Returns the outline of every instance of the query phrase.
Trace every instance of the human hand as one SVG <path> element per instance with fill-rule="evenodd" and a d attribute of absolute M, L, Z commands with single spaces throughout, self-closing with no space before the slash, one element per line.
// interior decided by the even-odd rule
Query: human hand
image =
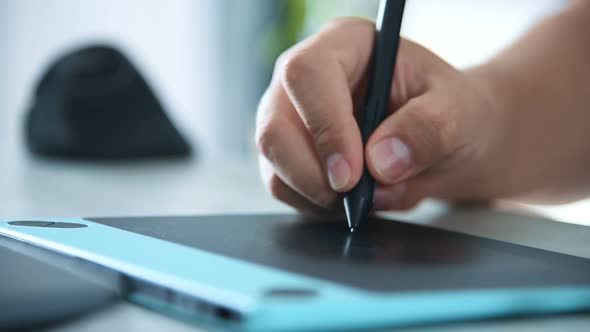
<path fill-rule="evenodd" d="M 318 33 L 284 53 L 277 62 L 272 81 L 259 106 L 256 136 L 260 157 L 262 177 L 274 197 L 304 212 L 315 213 L 339 209 L 342 205 L 339 194 L 350 190 L 360 178 L 365 159 L 370 172 L 377 182 L 374 205 L 376 210 L 408 209 L 427 196 L 457 201 L 486 199 L 512 193 L 519 189 L 498 180 L 498 172 L 502 172 L 510 155 L 503 152 L 504 137 L 508 129 L 506 116 L 493 105 L 489 89 L 477 78 L 476 70 L 464 72 L 457 70 L 423 47 L 405 39 L 401 39 L 390 101 L 391 113 L 372 135 L 364 149 L 355 116 L 362 110 L 367 68 L 371 54 L 374 35 L 374 23 L 362 19 L 345 18 L 335 20 Z"/>

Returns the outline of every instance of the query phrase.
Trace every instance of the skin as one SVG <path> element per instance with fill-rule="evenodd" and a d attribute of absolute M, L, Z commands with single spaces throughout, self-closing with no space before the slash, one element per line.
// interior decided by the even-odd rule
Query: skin
<path fill-rule="evenodd" d="M 360 178 L 364 162 L 378 183 L 375 195 L 375 210 L 402 210 L 411 208 L 424 198 L 431 197 L 460 202 L 506 198 L 539 203 L 563 203 L 586 197 L 590 192 L 590 1 L 572 1 L 563 11 L 543 21 L 510 47 L 482 65 L 461 71 L 454 68 L 425 48 L 407 39 L 401 40 L 390 99 L 390 114 L 373 134 L 364 149 L 355 117 L 362 109 L 367 67 L 372 49 L 374 26 L 372 22 L 356 18 L 341 18 L 330 23 L 315 35 L 288 50 L 277 61 L 272 81 L 261 101 L 258 111 L 256 137 L 263 180 L 273 196 L 305 213 L 337 212 L 341 207 L 340 195 L 353 187 Z"/>

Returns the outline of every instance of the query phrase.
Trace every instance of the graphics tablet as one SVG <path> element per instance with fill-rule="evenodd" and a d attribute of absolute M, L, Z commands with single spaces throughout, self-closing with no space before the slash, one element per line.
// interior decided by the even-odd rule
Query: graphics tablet
<path fill-rule="evenodd" d="M 126 277 L 124 295 L 131 301 L 182 319 L 225 329 L 260 331 L 303 331 L 361 329 L 463 319 L 485 318 L 508 315 L 555 313 L 590 309 L 590 265 L 587 259 L 398 221 L 372 218 L 360 232 L 349 233 L 344 220 L 315 220 L 295 215 L 246 215 L 239 216 L 151 217 L 125 218 L 73 218 L 20 221 L 0 221 L 0 234 L 30 243 L 117 271 Z"/>

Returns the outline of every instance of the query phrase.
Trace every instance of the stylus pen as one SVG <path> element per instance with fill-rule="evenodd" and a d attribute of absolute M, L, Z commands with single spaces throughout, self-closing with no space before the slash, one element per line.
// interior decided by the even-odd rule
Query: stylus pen
<path fill-rule="evenodd" d="M 365 147 L 369 138 L 376 128 L 384 119 L 388 112 L 390 94 L 399 43 L 399 36 L 405 4 L 405 0 L 381 0 L 378 17 L 377 16 L 375 38 L 369 70 L 369 77 L 364 108 L 362 113 L 360 126 L 363 145 Z M 362 176 L 356 186 L 344 195 L 344 203 L 348 224 L 352 232 L 365 221 L 372 207 L 375 185 L 375 181 L 369 173 L 365 162 Z"/>

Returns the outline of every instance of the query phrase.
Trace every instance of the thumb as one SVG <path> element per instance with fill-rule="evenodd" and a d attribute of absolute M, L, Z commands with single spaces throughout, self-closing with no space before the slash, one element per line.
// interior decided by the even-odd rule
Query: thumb
<path fill-rule="evenodd" d="M 417 174 L 426 169 L 439 163 L 458 149 L 459 145 L 456 132 L 457 127 L 454 123 L 455 117 L 439 106 L 427 94 L 417 98 L 412 99 L 382 123 L 369 139 L 366 150 L 367 167 L 375 179 L 381 184 L 393 184 L 404 180 Z"/>

